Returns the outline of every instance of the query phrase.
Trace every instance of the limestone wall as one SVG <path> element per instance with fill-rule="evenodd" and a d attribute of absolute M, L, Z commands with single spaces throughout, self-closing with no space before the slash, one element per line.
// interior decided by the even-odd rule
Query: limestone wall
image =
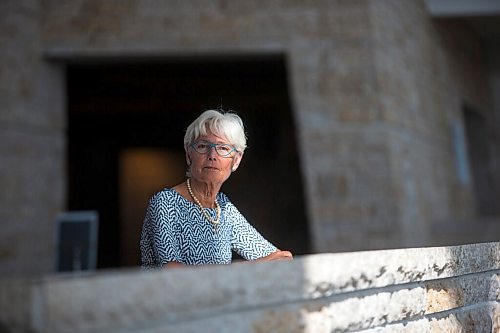
<path fill-rule="evenodd" d="M 78 276 L 50 276 L 34 280 L 2 281 L 0 285 L 0 331 L 13 333 L 18 332 L 183 332 L 413 332 L 498 332 L 500 328 L 500 243 L 485 243 L 452 247 L 420 248 L 303 256 L 291 262 L 265 263 L 238 263 L 228 266 L 189 268 L 167 271 L 143 272 L 134 270 L 105 272 Z"/>
<path fill-rule="evenodd" d="M 53 257 L 53 220 L 57 213 L 65 209 L 65 119 L 64 72 L 62 67 L 43 61 L 43 47 L 40 23 L 42 12 L 38 1 L 0 1 L 0 209 L 0 274 L 38 274 L 44 272 L 50 272 L 54 264 Z"/>
<path fill-rule="evenodd" d="M 474 223 L 460 223 L 461 220 L 473 220 L 475 213 L 472 176 L 466 181 L 460 180 L 455 147 L 457 143 L 453 131 L 455 126 L 464 127 L 463 109 L 466 104 L 474 105 L 493 123 L 491 96 L 488 86 L 487 67 L 483 51 L 477 35 L 458 20 L 434 20 L 430 19 L 423 4 L 418 1 L 384 1 L 373 3 L 372 14 L 374 42 L 374 59 L 378 88 L 378 106 L 381 111 L 382 135 L 386 136 L 391 182 L 390 198 L 397 209 L 394 226 L 398 227 L 403 246 L 420 246 L 424 244 L 450 244 L 450 240 L 441 241 L 436 231 L 442 223 L 448 228 L 471 234 L 475 231 Z"/>
<path fill-rule="evenodd" d="M 182 1 L 109 1 L 0 0 L 0 199 L 0 272 L 6 274 L 14 271 L 30 274 L 51 272 L 53 259 L 53 219 L 65 206 L 67 180 L 65 174 L 65 126 L 64 65 L 73 61 L 108 58 L 125 60 L 138 56 L 148 57 L 273 54 L 286 55 L 291 99 L 296 123 L 308 218 L 313 252 L 345 251 L 494 240 L 499 231 L 499 223 L 479 224 L 475 221 L 471 184 L 458 183 L 451 129 L 455 121 L 460 122 L 461 103 L 466 100 L 488 111 L 491 103 L 481 48 L 475 35 L 463 34 L 461 24 L 436 25 L 420 0 L 388 0 L 248 1 L 244 0 Z M 438 230 L 452 230 L 457 235 L 444 239 Z"/>

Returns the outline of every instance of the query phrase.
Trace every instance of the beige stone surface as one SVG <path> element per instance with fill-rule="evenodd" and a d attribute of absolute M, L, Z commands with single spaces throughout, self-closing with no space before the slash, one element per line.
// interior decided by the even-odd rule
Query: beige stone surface
<path fill-rule="evenodd" d="M 499 274 L 492 274 L 488 272 L 484 274 L 475 274 L 471 276 L 466 276 L 444 280 L 432 281 L 426 284 L 426 308 L 425 313 L 428 314 L 450 310 L 456 308 L 478 303 L 489 301 L 497 301 L 500 299 Z"/>
<path fill-rule="evenodd" d="M 396 332 L 399 322 L 408 323 L 412 327 L 425 326 L 428 332 L 441 325 L 461 325 L 468 328 L 474 325 L 492 325 L 497 308 L 499 294 L 498 277 L 500 270 L 500 243 L 488 243 L 445 248 L 425 248 L 315 255 L 301 257 L 289 262 L 263 263 L 240 263 L 227 266 L 211 266 L 152 272 L 129 270 L 93 274 L 48 276 L 43 279 L 0 283 L 0 322 L 15 327 L 34 327 L 36 332 L 93 332 L 97 331 L 194 332 L 201 330 L 212 332 L 263 332 L 267 331 L 286 332 L 347 332 L 391 325 Z"/>
<path fill-rule="evenodd" d="M 460 309 L 456 311 L 433 317 L 427 317 L 413 321 L 389 325 L 382 327 L 361 331 L 361 332 L 366 333 L 420 333 L 453 332 L 454 333 L 496 333 L 498 330 L 493 321 L 494 320 L 493 313 L 494 309 L 498 307 L 498 303 L 489 302 L 480 304 L 473 308 Z"/>
<path fill-rule="evenodd" d="M 492 317 L 493 315 L 492 322 L 493 320 L 492 328 L 492 332 L 499 332 L 500 330 L 500 303 L 498 300 L 497 302 L 493 304 L 493 312 Z M 500 293 L 498 288 L 497 291 L 497 301 L 498 299 L 498 294 Z"/>
<path fill-rule="evenodd" d="M 64 209 L 67 180 L 64 174 L 65 120 L 64 65 L 70 62 L 84 59 L 146 57 L 283 54 L 286 58 L 291 102 L 296 123 L 312 249 L 313 253 L 496 241 L 498 222 L 487 228 L 476 228 L 472 184 L 460 184 L 456 173 L 455 156 L 450 128 L 457 121 L 462 122 L 463 100 L 476 106 L 489 117 L 492 97 L 488 85 L 488 72 L 478 38 L 461 22 L 435 22 L 427 13 L 423 1 L 380 0 L 340 1 L 248 1 L 244 0 L 176 1 L 127 0 L 115 2 L 88 0 L 63 1 L 7 0 L 0 3 L 0 182 L 8 188 L 0 194 L 0 219 L 6 230 L 0 237 L 0 270 L 4 275 L 13 270 L 27 274 L 46 273 L 52 269 L 52 222 L 57 212 Z M 454 233 L 444 233 L 437 227 L 443 222 Z"/>
<path fill-rule="evenodd" d="M 0 194 L 0 275 L 32 275 L 51 272 L 53 265 L 53 218 L 63 209 L 65 182 L 64 176 L 65 142 L 64 85 L 62 68 L 45 62 L 42 58 L 42 35 L 39 28 L 40 12 L 39 1 L 9 1 L 0 2 L 0 183 L 2 187 Z"/>

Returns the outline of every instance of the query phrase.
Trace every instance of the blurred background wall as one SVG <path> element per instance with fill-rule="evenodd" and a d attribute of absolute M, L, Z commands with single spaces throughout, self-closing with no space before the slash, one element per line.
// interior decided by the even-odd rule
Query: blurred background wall
<path fill-rule="evenodd" d="M 4 0 L 0 4 L 0 273 L 37 274 L 52 272 L 54 265 L 54 222 L 59 211 L 96 210 L 99 214 L 98 268 L 139 265 L 138 241 L 147 200 L 154 192 L 184 180 L 185 169 L 182 140 L 185 128 L 202 111 L 213 107 L 234 110 L 245 120 L 250 145 L 241 167 L 222 188 L 250 221 L 273 243 L 296 254 L 467 243 L 497 240 L 500 231 L 500 8 L 495 1 L 475 1 L 475 6 L 463 1 L 412 0 L 290 1 L 190 1 Z"/>

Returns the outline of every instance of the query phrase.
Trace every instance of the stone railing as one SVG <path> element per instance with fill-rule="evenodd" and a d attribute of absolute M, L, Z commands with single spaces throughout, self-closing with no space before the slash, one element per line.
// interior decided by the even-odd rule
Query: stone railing
<path fill-rule="evenodd" d="M 236 263 L 232 265 L 176 269 L 168 271 L 143 272 L 136 270 L 111 271 L 79 276 L 58 275 L 39 279 L 0 281 L 0 332 L 191 332 L 414 332 L 500 332 L 499 280 L 500 266 L 500 242 L 449 247 L 404 249 L 302 256 L 291 262 L 261 263 Z"/>

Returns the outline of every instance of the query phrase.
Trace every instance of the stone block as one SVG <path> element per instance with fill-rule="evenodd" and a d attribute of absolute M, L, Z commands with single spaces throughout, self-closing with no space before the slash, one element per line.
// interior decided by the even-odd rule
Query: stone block
<path fill-rule="evenodd" d="M 385 324 L 423 313 L 423 288 L 416 288 L 411 290 L 403 290 L 392 292 L 375 293 L 368 296 L 345 296 L 338 298 L 333 297 L 328 299 L 294 304 L 294 303 L 262 308 L 252 308 L 244 312 L 235 312 L 227 313 L 217 317 L 213 316 L 207 316 L 199 319 L 170 324 L 164 323 L 152 331 L 160 331 L 159 327 L 167 332 L 197 332 L 204 330 L 211 332 L 313 332 L 317 333 L 340 332 L 349 332 Z M 144 331 L 149 332 L 150 328 Z"/>
<path fill-rule="evenodd" d="M 499 295 L 498 297 L 499 292 L 497 288 L 497 302 L 495 303 L 493 303 L 493 307 L 492 320 L 493 321 L 492 326 L 492 332 L 500 332 L 500 302 L 498 301 Z"/>
<path fill-rule="evenodd" d="M 0 193 L 0 218 L 2 222 L 2 232 L 0 236 L 0 274 L 4 275 L 32 274 L 51 271 L 53 267 L 53 254 L 52 249 L 54 233 L 53 226 L 55 216 L 63 209 L 64 185 L 63 175 L 64 163 L 62 158 L 64 150 L 64 139 L 57 133 L 53 133 L 49 130 L 38 130 L 36 136 L 23 126 L 11 126 L 0 130 L 0 181 L 4 189 Z"/>
<path fill-rule="evenodd" d="M 472 308 L 461 308 L 455 311 L 445 313 L 435 317 L 431 316 L 422 318 L 414 321 L 409 321 L 377 328 L 361 331 L 363 333 L 423 333 L 446 332 L 481 333 L 496 333 L 493 314 L 494 309 L 497 305 L 491 302 L 486 303 L 481 303 Z"/>
<path fill-rule="evenodd" d="M 405 323 L 404 327 L 424 327 L 423 332 L 431 332 L 440 327 L 491 327 L 498 316 L 498 283 L 500 243 L 489 243 L 442 248 L 424 248 L 315 255 L 300 257 L 290 262 L 262 263 L 237 263 L 227 266 L 209 266 L 150 272 L 127 270 L 75 275 L 62 274 L 41 279 L 13 281 L 0 284 L 0 323 L 14 327 L 32 327 L 37 332 L 89 332 L 102 331 L 181 332 L 209 331 L 232 332 L 269 331 L 298 332 L 302 330 L 316 332 L 346 332 L 354 330 L 372 329 L 386 325 L 387 332 L 403 332 L 399 323 Z"/>
<path fill-rule="evenodd" d="M 474 304 L 491 301 L 492 302 L 497 301 L 500 291 L 498 274 L 485 273 L 483 274 L 467 275 L 449 279 L 426 282 L 426 314 L 441 312 Z"/>
<path fill-rule="evenodd" d="M 43 311 L 43 295 L 40 294 L 40 285 L 38 281 L 28 280 L 7 280 L 3 279 L 0 284 L 0 309 L 2 309 L 2 313 L 0 316 L 0 331 L 12 333 L 35 332 L 45 332 L 45 328 L 41 321 L 46 320 L 41 311 Z"/>

